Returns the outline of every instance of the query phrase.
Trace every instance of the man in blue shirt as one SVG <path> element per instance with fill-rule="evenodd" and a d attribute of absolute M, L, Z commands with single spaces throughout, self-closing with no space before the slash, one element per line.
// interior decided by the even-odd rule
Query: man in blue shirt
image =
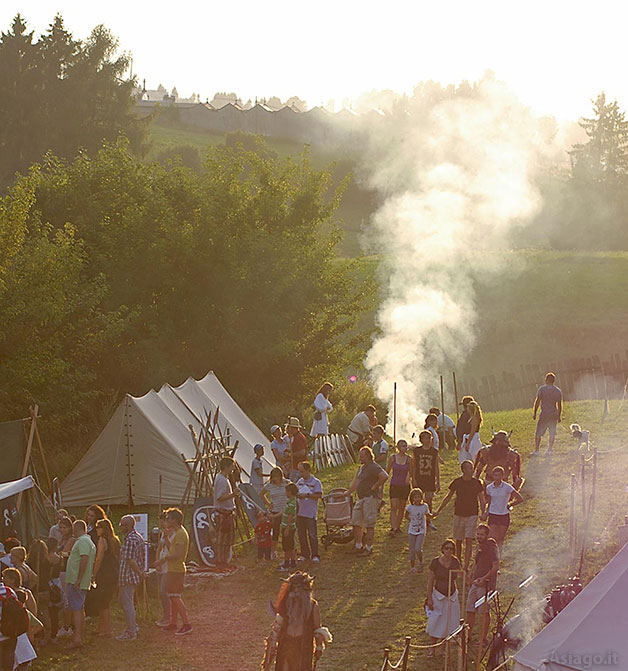
<path fill-rule="evenodd" d="M 321 481 L 312 475 L 309 462 L 303 461 L 298 464 L 298 471 L 301 476 L 297 482 L 298 494 L 298 510 L 296 522 L 302 557 L 306 560 L 311 560 L 317 564 L 320 560 L 318 546 L 317 521 L 318 500 L 322 497 L 323 490 Z"/>

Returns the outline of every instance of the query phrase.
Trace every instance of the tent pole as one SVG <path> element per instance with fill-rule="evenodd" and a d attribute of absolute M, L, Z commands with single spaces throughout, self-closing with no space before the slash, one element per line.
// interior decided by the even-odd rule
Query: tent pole
<path fill-rule="evenodd" d="M 36 415 L 32 418 L 35 423 L 35 437 L 41 457 L 47 481 L 49 492 L 52 493 L 52 483 L 49 472 L 48 468 L 47 461 L 40 436 L 36 421 L 37 417 Z"/>
<path fill-rule="evenodd" d="M 35 403 L 34 410 L 31 414 L 31 423 L 25 456 L 22 471 L 21 478 L 24 478 L 27 474 L 32 448 L 35 430 L 35 423 L 34 418 L 38 412 L 38 405 Z M 17 500 L 16 507 L 19 514 L 22 498 L 22 492 L 19 492 Z"/>
<path fill-rule="evenodd" d="M 131 461 L 129 437 L 128 407 L 128 396 L 125 396 L 125 430 L 126 440 L 127 462 L 128 484 L 128 508 L 130 509 L 133 505 L 132 477 L 131 468 Z"/>

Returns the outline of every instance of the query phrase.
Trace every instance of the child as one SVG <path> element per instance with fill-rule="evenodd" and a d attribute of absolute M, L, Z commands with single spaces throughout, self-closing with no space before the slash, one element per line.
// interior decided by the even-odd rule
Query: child
<path fill-rule="evenodd" d="M 426 532 L 426 518 L 430 517 L 428 505 L 423 502 L 424 495 L 422 490 L 418 488 L 411 489 L 409 498 L 410 502 L 406 507 L 405 517 L 409 520 L 408 534 L 409 544 L 410 572 L 415 573 L 417 569 L 420 573 L 423 569 L 422 560 L 422 547 Z M 418 567 L 415 569 L 415 558 L 418 558 L 419 562 Z"/>
<path fill-rule="evenodd" d="M 295 483 L 291 482 L 286 485 L 286 495 L 288 499 L 285 505 L 282 517 L 281 528 L 282 545 L 284 552 L 284 562 L 277 569 L 283 571 L 296 568 L 296 556 L 295 541 L 297 506 L 297 499 L 298 489 Z"/>
<path fill-rule="evenodd" d="M 259 510 L 257 514 L 258 523 L 255 527 L 255 535 L 257 547 L 257 558 L 258 562 L 263 560 L 264 562 L 271 559 L 271 537 L 272 523 L 265 511 Z"/>
<path fill-rule="evenodd" d="M 264 453 L 264 447 L 260 444 L 256 444 L 254 447 L 255 458 L 252 460 L 251 467 L 250 483 L 258 493 L 260 492 L 264 483 L 264 477 L 268 477 L 268 474 L 263 473 L 263 464 L 262 457 Z"/>

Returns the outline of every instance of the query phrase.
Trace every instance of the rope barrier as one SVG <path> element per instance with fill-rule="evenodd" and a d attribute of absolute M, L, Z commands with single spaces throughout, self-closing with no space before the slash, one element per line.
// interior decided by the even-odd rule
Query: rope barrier
<path fill-rule="evenodd" d="M 425 645 L 418 645 L 410 644 L 410 648 L 415 649 L 425 649 L 436 648 L 441 646 L 449 642 L 453 639 L 459 636 L 466 626 L 464 623 L 459 625 L 457 629 L 453 632 L 446 638 L 437 643 L 433 644 Z"/>
<path fill-rule="evenodd" d="M 510 657 L 507 659 L 502 663 L 498 666 L 493 669 L 492 671 L 498 671 L 501 669 L 506 667 L 506 665 L 513 661 L 514 657 Z"/>

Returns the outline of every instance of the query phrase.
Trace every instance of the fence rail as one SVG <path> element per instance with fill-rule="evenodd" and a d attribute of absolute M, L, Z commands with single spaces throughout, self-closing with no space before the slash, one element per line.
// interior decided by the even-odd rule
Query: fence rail
<path fill-rule="evenodd" d="M 562 390 L 565 401 L 624 398 L 628 383 L 628 350 L 622 354 L 615 353 L 603 358 L 597 355 L 589 357 L 566 359 L 562 361 L 552 360 L 544 364 L 535 364 L 521 365 L 518 371 L 502 371 L 501 375 L 490 375 L 477 378 L 470 377 L 459 380 L 457 389 L 459 396 L 470 393 L 479 400 L 483 409 L 487 411 L 507 410 L 531 406 L 538 387 L 544 383 L 544 376 L 549 370 L 557 374 L 557 384 Z"/>

